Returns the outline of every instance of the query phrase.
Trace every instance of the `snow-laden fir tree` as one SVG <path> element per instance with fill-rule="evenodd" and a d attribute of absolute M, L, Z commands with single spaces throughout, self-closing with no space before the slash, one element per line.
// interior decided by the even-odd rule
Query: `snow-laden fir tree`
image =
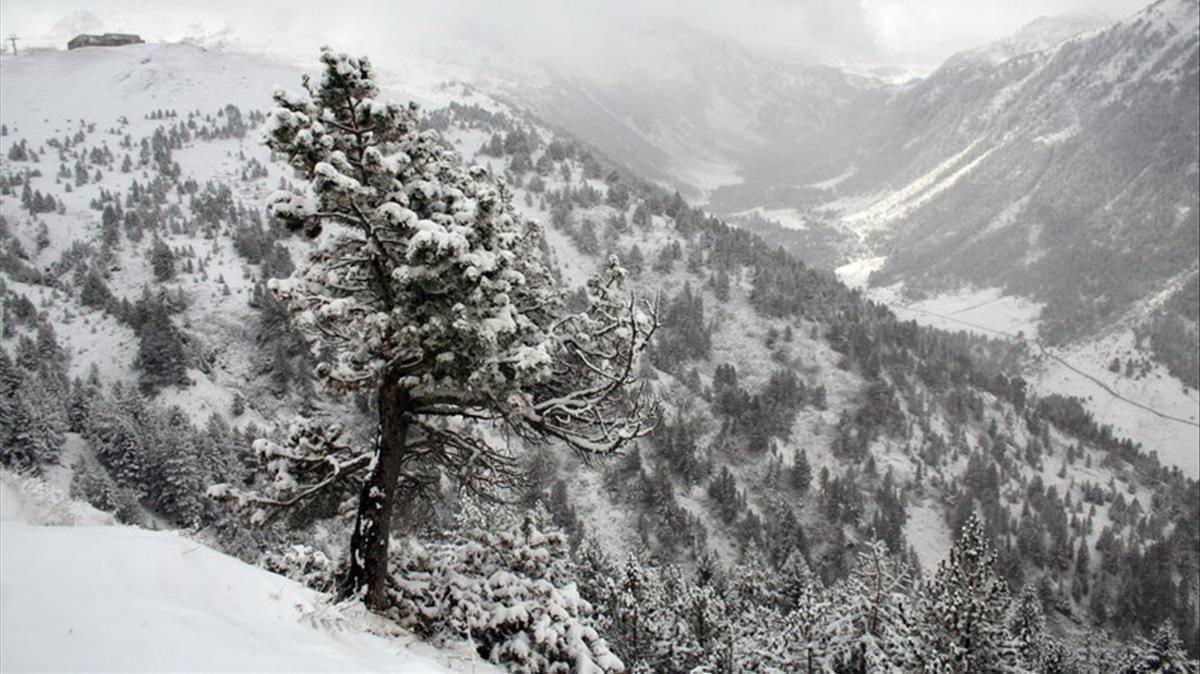
<path fill-rule="evenodd" d="M 1200 662 L 1188 658 L 1178 634 L 1174 627 L 1168 622 L 1163 622 L 1149 639 L 1142 639 L 1131 648 L 1120 671 L 1124 674 L 1147 674 L 1151 673 L 1172 674 L 1195 674 L 1200 671 Z"/>
<path fill-rule="evenodd" d="M 959 674 L 974 674 L 1011 671 L 1011 662 L 1016 660 L 1015 648 L 1006 628 L 1005 620 L 1010 604 L 1008 588 L 994 571 L 995 554 L 986 542 L 982 524 L 973 513 L 964 524 L 959 538 L 933 578 L 920 589 L 920 627 L 922 668 L 926 671 Z"/>
<path fill-rule="evenodd" d="M 623 645 L 621 655 L 629 667 L 644 665 L 648 670 L 655 663 L 662 643 L 668 640 L 668 634 L 661 617 L 662 609 L 668 602 L 658 578 L 646 569 L 636 556 L 631 555 L 603 581 L 603 593 L 604 609 L 609 620 L 604 633 Z"/>
<path fill-rule="evenodd" d="M 267 146 L 285 158 L 311 190 L 306 194 L 279 192 L 270 199 L 274 215 L 316 240 L 314 249 L 289 279 L 272 281 L 270 288 L 286 306 L 293 326 L 308 339 L 321 359 L 316 374 L 334 392 L 374 392 L 379 420 L 377 435 L 369 446 L 357 446 L 341 428 L 299 419 L 283 446 L 263 439 L 254 445 L 275 478 L 262 493 L 241 494 L 221 485 L 213 495 L 233 498 L 263 522 L 267 507 L 295 505 L 342 478 L 364 472 L 342 594 L 364 593 L 369 607 L 383 607 L 391 513 L 400 488 L 428 486 L 448 474 L 470 489 L 486 493 L 516 477 L 511 456 L 485 439 L 478 426 L 491 422 L 528 441 L 554 440 L 586 455 L 608 455 L 650 430 L 656 410 L 636 383 L 637 359 L 657 325 L 655 308 L 625 293 L 623 270 L 613 261 L 587 285 L 588 305 L 582 313 L 569 314 L 540 257 L 540 229 L 516 215 L 508 192 L 481 167 L 466 168 L 434 131 L 418 129 L 418 108 L 381 101 L 369 61 L 323 51 L 323 75 L 316 84 L 305 77 L 303 94 L 276 92 Z"/>
<path fill-rule="evenodd" d="M 405 539 L 403 554 L 397 556 L 392 594 L 401 624 L 425 635 L 470 640 L 478 653 L 492 662 L 501 663 L 513 674 L 540 674 L 544 672 L 575 672 L 579 674 L 616 674 L 627 670 L 592 623 L 593 606 L 578 592 L 566 534 L 552 526 L 547 512 L 540 505 L 519 514 L 464 498 L 454 529 L 433 541 Z"/>
<path fill-rule="evenodd" d="M 1026 585 L 1014 602 L 1010 614 L 1007 619 L 1007 627 L 1022 664 L 1031 670 L 1035 669 L 1046 648 L 1046 623 L 1041 600 L 1034 586 Z"/>
<path fill-rule="evenodd" d="M 873 541 L 859 554 L 855 568 L 847 578 L 832 588 L 833 600 L 839 609 L 830 616 L 824 628 L 826 666 L 838 672 L 904 672 L 913 670 L 915 653 L 919 650 L 909 603 L 910 574 L 907 568 L 888 553 L 886 544 L 881 541 Z"/>

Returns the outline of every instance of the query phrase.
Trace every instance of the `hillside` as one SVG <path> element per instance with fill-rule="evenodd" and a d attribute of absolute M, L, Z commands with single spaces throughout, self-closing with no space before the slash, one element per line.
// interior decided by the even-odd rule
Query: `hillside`
<path fill-rule="evenodd" d="M 881 193 L 859 208 L 846 208 L 842 219 L 862 231 L 879 232 L 878 248 L 888 259 L 873 282 L 884 286 L 902 279 L 912 291 L 954 289 L 956 283 L 998 288 L 1043 302 L 1040 334 L 1051 344 L 1091 336 L 1119 323 L 1146 334 L 1148 345 L 1176 376 L 1195 387 L 1196 358 L 1163 343 L 1168 337 L 1155 315 L 1194 284 L 1198 256 L 1196 168 L 1200 35 L 1195 1 L 1160 2 L 1126 21 L 1051 49 L 993 63 L 950 63 L 896 99 L 878 135 L 863 151 L 884 159 L 856 172 L 838 187 L 842 195 Z M 1196 321 L 1181 304 L 1170 320 Z"/>
<path fill-rule="evenodd" d="M 839 181 L 823 194 L 757 196 L 749 204 L 768 207 L 803 206 L 867 239 L 866 256 L 883 256 L 871 285 L 886 286 L 902 281 L 909 295 L 994 287 L 1042 303 L 1039 333 L 1047 344 L 1086 343 L 1116 328 L 1137 334 L 1139 352 L 1165 365 L 1173 376 L 1194 389 L 1198 384 L 1194 301 L 1197 267 L 1197 194 L 1198 43 L 1197 4 L 1188 0 L 1165 0 L 1124 21 L 1044 49 L 991 59 L 965 54 L 894 96 L 864 131 L 867 138 Z"/>
<path fill-rule="evenodd" d="M 1101 628 L 1131 640 L 1169 619 L 1196 652 L 1196 482 L 1117 435 L 1072 399 L 1031 391 L 1017 370 L 1025 345 L 921 328 L 748 233 L 699 211 L 572 138 L 498 102 L 446 88 L 435 93 L 455 101 L 428 109 L 424 123 L 467 158 L 506 178 L 521 212 L 545 224 L 545 244 L 563 282 L 576 290 L 611 252 L 619 257 L 640 293 L 661 298 L 662 329 L 643 370 L 665 407 L 660 429 L 618 460 L 585 464 L 554 445 L 528 452 L 523 503 L 544 502 L 555 524 L 612 559 L 640 553 L 647 563 L 699 573 L 714 564 L 734 570 L 755 553 L 775 568 L 799 558 L 831 589 L 848 576 L 863 545 L 878 539 L 890 553 L 930 575 L 972 512 L 978 513 L 1010 588 L 1037 587 L 1057 635 L 1073 644 Z M 59 472 L 73 495 L 143 526 L 209 527 L 215 545 L 253 561 L 297 538 L 339 560 L 352 487 L 283 524 L 248 530 L 202 493 L 212 483 L 254 484 L 253 437 L 282 437 L 293 412 L 341 422 L 355 435 L 369 435 L 373 401 L 333 397 L 313 383 L 313 354 L 284 324 L 263 283 L 290 274 L 309 247 L 262 212 L 263 197 L 294 178 L 259 141 L 271 79 L 294 83 L 298 74 L 277 64 L 179 45 L 144 45 L 102 53 L 32 54 L 3 62 L 3 109 L 4 326 L 1 374 L 5 463 L 36 472 Z M 177 80 L 236 67 L 237 77 L 176 107 L 162 90 Z M 407 532 L 447 527 L 452 505 L 434 500 L 429 509 L 408 513 Z M 118 96 L 70 97 L 76 76 L 111 86 Z M 52 81 L 64 97 L 51 110 L 38 83 Z M 146 74 L 170 63 L 170 77 Z M 126 96 L 119 83 L 143 81 Z"/>
<path fill-rule="evenodd" d="M 632 60 L 617 78 L 552 68 L 535 78 L 494 77 L 484 87 L 600 148 L 607 155 L 819 268 L 864 269 L 862 283 L 873 297 L 904 313 L 906 304 L 992 291 L 1039 308 L 1020 330 L 1039 339 L 1029 351 L 1049 350 L 1092 378 L 1030 358 L 1021 371 L 1040 391 L 1080 395 L 1094 414 L 1111 417 L 1117 429 L 1165 457 L 1200 452 L 1200 434 L 1196 433 L 1200 363 L 1198 320 L 1200 197 L 1197 185 L 1200 17 L 1194 0 L 1162 0 L 1120 22 L 1089 15 L 1038 18 L 1009 38 L 955 55 L 934 72 L 903 84 L 891 84 L 815 64 L 777 63 L 731 42 L 685 30 L 639 33 L 640 44 L 657 58 Z M 1152 397 L 1153 412 L 1126 405 L 1108 391 L 1114 386 L 1129 397 Z M 1160 412 L 1191 423 L 1161 423 Z M 1118 360 L 1118 377 L 1102 375 Z M 930 314 L 906 313 L 921 322 Z"/>
<path fill-rule="evenodd" d="M 0 474 L 0 524 L 3 601 L 0 605 L 0 667 L 5 671 L 49 671 L 144 672 L 183 671 L 343 672 L 348 671 L 410 672 L 414 674 L 499 671 L 467 655 L 432 650 L 405 634 L 376 636 L 368 629 L 382 624 L 348 609 L 345 614 L 318 594 L 296 582 L 236 560 L 177 533 L 147 531 L 106 522 L 47 485 L 5 472 Z"/>

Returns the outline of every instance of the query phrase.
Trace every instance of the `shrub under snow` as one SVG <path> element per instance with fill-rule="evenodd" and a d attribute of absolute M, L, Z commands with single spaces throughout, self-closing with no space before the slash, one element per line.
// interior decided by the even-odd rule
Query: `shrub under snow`
<path fill-rule="evenodd" d="M 580 596 L 571 577 L 566 535 L 551 528 L 543 510 L 525 514 L 523 518 L 468 503 L 460 516 L 458 529 L 439 541 L 409 540 L 393 558 L 391 595 L 403 624 L 424 635 L 469 638 L 482 656 L 517 673 L 572 673 L 585 674 L 622 672 L 626 669 L 591 623 L 592 606 Z"/>
<path fill-rule="evenodd" d="M 337 573 L 336 564 L 324 553 L 310 546 L 302 544 L 293 544 L 280 551 L 268 551 L 262 556 L 261 567 L 302 583 L 307 586 L 325 592 L 333 591 Z"/>

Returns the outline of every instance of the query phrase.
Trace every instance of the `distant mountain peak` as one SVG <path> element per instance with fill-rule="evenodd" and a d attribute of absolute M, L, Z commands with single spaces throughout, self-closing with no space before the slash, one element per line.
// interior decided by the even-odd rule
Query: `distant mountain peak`
<path fill-rule="evenodd" d="M 1076 38 L 1103 29 L 1117 22 L 1114 18 L 1105 14 L 1088 12 L 1056 16 L 1043 16 L 1031 21 L 1006 38 L 953 55 L 946 62 L 946 66 L 963 65 L 969 63 L 981 63 L 995 65 L 1024 54 L 1048 50 Z"/>

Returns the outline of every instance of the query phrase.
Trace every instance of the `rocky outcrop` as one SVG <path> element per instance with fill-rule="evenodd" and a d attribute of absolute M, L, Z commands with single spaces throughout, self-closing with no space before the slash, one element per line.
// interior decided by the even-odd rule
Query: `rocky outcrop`
<path fill-rule="evenodd" d="M 105 33 L 103 34 L 80 34 L 69 41 L 67 46 L 69 50 L 85 47 L 91 47 L 100 46 L 109 47 L 145 43 L 137 34 L 115 33 Z"/>

